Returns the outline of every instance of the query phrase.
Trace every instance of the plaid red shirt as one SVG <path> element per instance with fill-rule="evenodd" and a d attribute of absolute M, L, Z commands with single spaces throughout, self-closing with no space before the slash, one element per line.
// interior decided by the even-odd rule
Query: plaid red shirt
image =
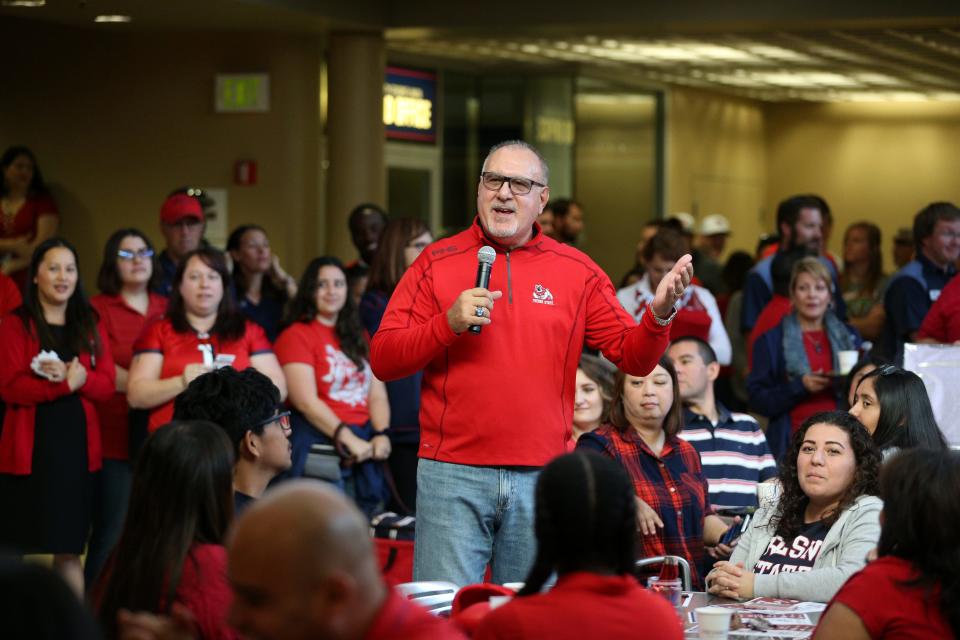
<path fill-rule="evenodd" d="M 577 440 L 577 447 L 597 451 L 619 462 L 627 472 L 633 483 L 637 496 L 658 513 L 665 525 L 656 536 L 638 536 L 638 553 L 640 557 L 675 555 L 686 559 L 690 562 L 694 589 L 703 590 L 698 570 L 706 554 L 703 539 L 704 518 L 713 512 L 708 495 L 708 482 L 702 471 L 699 453 L 692 445 L 676 437 L 667 437 L 660 455 L 656 456 L 633 429 L 621 432 L 611 425 L 606 425 L 592 432 L 584 434 Z"/>

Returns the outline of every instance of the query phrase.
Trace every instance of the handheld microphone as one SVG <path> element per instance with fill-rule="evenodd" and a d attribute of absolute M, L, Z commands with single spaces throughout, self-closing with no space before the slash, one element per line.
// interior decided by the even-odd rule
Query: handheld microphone
<path fill-rule="evenodd" d="M 493 264 L 496 258 L 496 252 L 491 246 L 482 246 L 478 252 L 478 266 L 475 287 L 484 289 L 488 288 Z M 481 325 L 472 325 L 469 329 L 470 332 L 477 334 L 481 332 Z"/>

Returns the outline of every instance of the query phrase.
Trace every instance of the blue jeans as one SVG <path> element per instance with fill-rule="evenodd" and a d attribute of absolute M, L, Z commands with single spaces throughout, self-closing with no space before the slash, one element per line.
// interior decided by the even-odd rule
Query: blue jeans
<path fill-rule="evenodd" d="M 540 468 L 518 467 L 477 467 L 421 459 L 418 464 L 414 581 L 439 580 L 452 582 L 460 586 L 482 582 L 487 564 L 491 564 L 493 582 L 499 583 L 524 581 L 535 558 L 536 542 L 534 531 L 534 495 Z"/>

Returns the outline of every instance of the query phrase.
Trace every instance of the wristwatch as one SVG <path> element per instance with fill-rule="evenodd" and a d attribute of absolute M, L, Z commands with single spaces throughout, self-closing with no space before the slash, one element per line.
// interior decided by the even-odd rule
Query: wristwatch
<path fill-rule="evenodd" d="M 658 325 L 662 326 L 666 326 L 670 324 L 678 312 L 678 308 L 674 305 L 673 311 L 667 318 L 663 319 L 659 318 L 656 314 L 651 307 L 651 314 L 653 319 Z"/>

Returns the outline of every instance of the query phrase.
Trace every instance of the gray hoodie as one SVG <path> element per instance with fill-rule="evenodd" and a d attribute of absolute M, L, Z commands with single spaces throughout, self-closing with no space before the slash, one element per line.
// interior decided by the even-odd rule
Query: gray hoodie
<path fill-rule="evenodd" d="M 863 495 L 841 514 L 827 534 L 811 571 L 781 573 L 773 575 L 755 575 L 753 595 L 796 599 L 805 601 L 828 602 L 836 593 L 848 578 L 865 566 L 867 553 L 877 545 L 880 535 L 879 515 L 882 508 L 882 502 L 878 497 Z M 775 512 L 775 504 L 769 504 L 759 509 L 734 551 L 730 561 L 735 564 L 742 562 L 745 568 L 751 571 L 766 549 L 775 531 L 768 525 Z"/>

